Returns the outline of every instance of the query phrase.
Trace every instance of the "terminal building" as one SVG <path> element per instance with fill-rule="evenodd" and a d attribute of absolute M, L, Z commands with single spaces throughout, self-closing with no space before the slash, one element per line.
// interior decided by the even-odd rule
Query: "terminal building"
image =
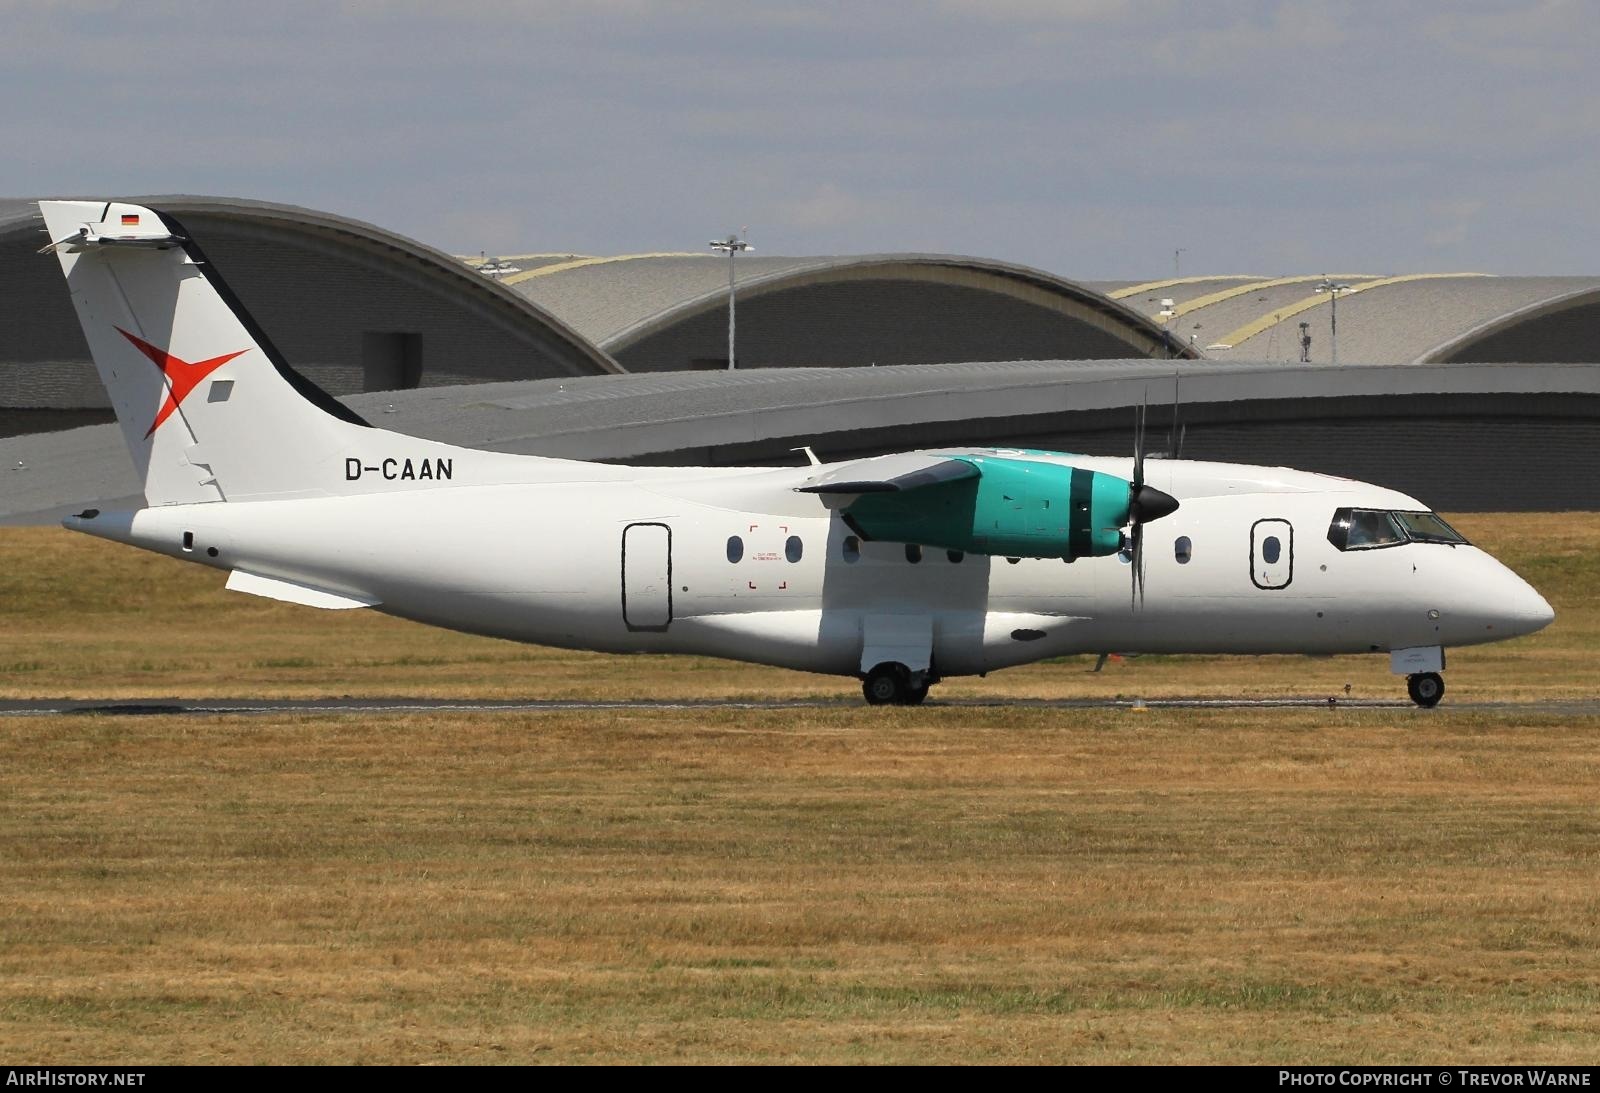
<path fill-rule="evenodd" d="M 619 461 L 723 464 L 788 460 L 803 443 L 827 458 L 950 444 L 1024 445 L 1107 455 L 1131 450 L 1133 408 L 1147 401 L 1154 445 L 1194 458 L 1291 465 L 1393 485 L 1444 509 L 1595 509 L 1600 495 L 1600 277 L 1499 277 L 1477 274 L 1187 277 L 1139 282 L 1081 282 L 993 259 L 929 255 L 736 258 L 738 367 L 727 367 L 728 258 L 710 253 L 629 255 L 519 254 L 458 258 L 374 226 L 328 213 L 236 198 L 134 198 L 176 217 L 296 369 L 381 426 L 470 446 Z M 0 475 L 0 522 L 40 522 L 91 503 L 105 508 L 137 491 L 107 405 L 55 263 L 36 253 L 47 241 L 33 201 L 0 200 Z"/>

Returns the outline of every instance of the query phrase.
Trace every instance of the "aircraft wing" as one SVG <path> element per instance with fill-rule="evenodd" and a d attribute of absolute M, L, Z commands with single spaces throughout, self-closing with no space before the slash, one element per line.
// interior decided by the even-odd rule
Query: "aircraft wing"
<path fill-rule="evenodd" d="M 796 488 L 796 492 L 833 495 L 899 492 L 962 479 L 979 477 L 980 471 L 977 465 L 964 459 L 938 455 L 903 453 L 857 460 L 835 466 L 808 480 L 807 484 Z"/>

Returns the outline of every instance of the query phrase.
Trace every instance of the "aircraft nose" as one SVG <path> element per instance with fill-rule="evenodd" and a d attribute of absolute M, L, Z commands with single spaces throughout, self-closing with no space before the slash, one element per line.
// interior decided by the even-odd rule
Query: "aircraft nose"
<path fill-rule="evenodd" d="M 1497 630 L 1509 636 L 1529 634 L 1539 631 L 1552 622 L 1555 616 L 1552 607 L 1542 595 L 1524 580 L 1508 569 L 1504 569 L 1502 578 L 1496 591 L 1494 615 L 1498 616 Z"/>
<path fill-rule="evenodd" d="M 1542 629 L 1554 620 L 1555 614 L 1547 600 L 1526 582 L 1522 582 L 1523 595 L 1518 602 L 1516 621 L 1520 633 L 1532 633 Z"/>

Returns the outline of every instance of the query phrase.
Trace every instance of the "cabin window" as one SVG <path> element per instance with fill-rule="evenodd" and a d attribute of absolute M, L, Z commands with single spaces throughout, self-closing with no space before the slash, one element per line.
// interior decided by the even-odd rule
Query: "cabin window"
<path fill-rule="evenodd" d="M 785 556 L 790 563 L 797 563 L 801 560 L 803 552 L 803 543 L 799 536 L 788 536 L 785 545 Z"/>
<path fill-rule="evenodd" d="M 856 563 L 860 558 L 860 541 L 857 536 L 851 535 L 842 539 L 841 550 L 843 560 L 847 563 Z"/>
<path fill-rule="evenodd" d="M 923 550 L 921 545 L 917 544 L 906 544 L 905 549 L 905 557 L 909 563 L 916 564 L 921 562 L 923 555 Z"/>
<path fill-rule="evenodd" d="M 1267 536 L 1262 543 L 1262 557 L 1264 562 L 1268 564 L 1276 564 L 1281 558 L 1281 542 L 1276 536 Z"/>
<path fill-rule="evenodd" d="M 194 533 L 191 531 L 184 531 L 182 537 L 182 549 L 186 552 L 192 551 L 194 547 Z"/>
<path fill-rule="evenodd" d="M 1192 544 L 1189 536 L 1180 536 L 1175 540 L 1174 547 L 1175 560 L 1179 564 L 1188 564 L 1192 557 Z"/>
<path fill-rule="evenodd" d="M 964 560 L 964 552 L 957 550 L 947 550 L 947 559 L 953 564 L 958 564 Z"/>
<path fill-rule="evenodd" d="M 744 543 L 740 536 L 735 535 L 728 538 L 726 546 L 726 555 L 729 563 L 737 563 L 741 561 L 744 553 Z"/>

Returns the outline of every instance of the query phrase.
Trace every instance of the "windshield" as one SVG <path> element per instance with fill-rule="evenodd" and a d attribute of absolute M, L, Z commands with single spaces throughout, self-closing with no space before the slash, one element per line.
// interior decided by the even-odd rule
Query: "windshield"
<path fill-rule="evenodd" d="M 1457 544 L 1466 544 L 1467 540 L 1435 513 L 1429 512 L 1398 512 L 1394 515 L 1411 540 L 1415 541 Z"/>
<path fill-rule="evenodd" d="M 1466 544 L 1467 540 L 1433 512 L 1408 512 L 1341 508 L 1335 512 L 1328 534 L 1328 541 L 1341 551 L 1381 548 L 1416 542 Z"/>

